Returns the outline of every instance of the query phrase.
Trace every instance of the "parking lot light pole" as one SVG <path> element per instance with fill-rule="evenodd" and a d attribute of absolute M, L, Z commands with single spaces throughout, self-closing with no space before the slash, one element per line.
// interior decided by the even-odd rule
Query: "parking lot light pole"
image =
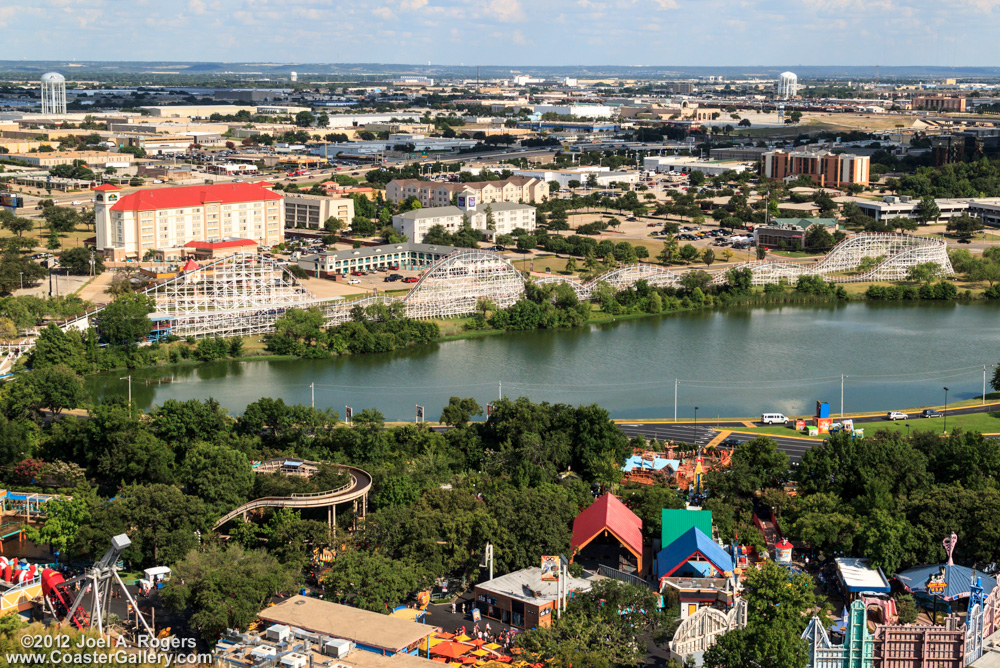
<path fill-rule="evenodd" d="M 841 385 L 840 408 L 840 416 L 842 420 L 844 416 L 844 387 L 845 379 L 849 377 L 841 373 Z"/>
<path fill-rule="evenodd" d="M 944 387 L 945 397 L 944 411 L 943 432 L 941 433 L 947 434 L 947 396 L 949 389 L 948 387 Z"/>
<path fill-rule="evenodd" d="M 697 416 L 698 406 L 694 406 L 694 444 L 697 444 L 698 432 L 698 427 Z"/>

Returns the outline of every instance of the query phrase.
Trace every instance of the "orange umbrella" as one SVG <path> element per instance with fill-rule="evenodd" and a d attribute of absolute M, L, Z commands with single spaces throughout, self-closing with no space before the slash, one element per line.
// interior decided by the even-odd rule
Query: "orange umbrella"
<path fill-rule="evenodd" d="M 469 652 L 471 648 L 468 646 L 458 643 L 450 641 L 446 641 L 439 644 L 431 649 L 431 653 L 450 658 L 456 659 Z"/>
<path fill-rule="evenodd" d="M 439 632 L 437 635 L 438 638 L 442 638 L 447 640 L 451 639 L 455 637 L 455 635 L 447 632 Z"/>
<path fill-rule="evenodd" d="M 478 647 L 482 646 L 484 643 L 484 641 L 480 639 L 473 639 L 475 640 L 471 640 L 468 644 Z"/>
<path fill-rule="evenodd" d="M 448 662 L 446 658 L 442 657 L 433 657 L 432 660 L 435 661 L 439 662 L 446 663 Z"/>

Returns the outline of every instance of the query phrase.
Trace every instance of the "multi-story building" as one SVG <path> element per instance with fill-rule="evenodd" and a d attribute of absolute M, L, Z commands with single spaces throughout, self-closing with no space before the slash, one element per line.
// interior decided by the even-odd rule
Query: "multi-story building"
<path fill-rule="evenodd" d="M 323 223 L 330 217 L 336 218 L 343 222 L 345 227 L 349 226 L 354 217 L 354 202 L 351 198 L 329 197 L 298 193 L 293 194 L 286 194 L 284 199 L 285 223 L 286 228 L 299 228 L 322 229 Z"/>
<path fill-rule="evenodd" d="M 429 207 L 409 211 L 393 217 L 393 227 L 412 241 L 422 242 L 428 231 L 435 225 L 441 225 L 449 234 L 458 231 L 463 226 L 463 218 L 467 218 L 473 228 L 491 236 L 509 234 L 519 228 L 531 232 L 536 228 L 536 210 L 534 206 L 509 202 L 477 203 L 475 195 L 458 195 L 458 206 Z M 492 213 L 496 230 L 488 230 L 488 219 Z"/>
<path fill-rule="evenodd" d="M 422 244 L 409 241 L 401 243 L 325 252 L 303 256 L 298 262 L 299 266 L 314 276 L 325 278 L 340 276 L 345 276 L 354 271 L 372 271 L 394 267 L 406 270 L 418 270 L 427 268 L 450 253 L 458 249 L 450 246 Z"/>
<path fill-rule="evenodd" d="M 548 185 L 543 181 L 533 178 L 513 176 L 503 180 L 461 183 L 444 183 L 414 179 L 395 179 L 386 186 L 386 200 L 397 202 L 404 200 L 411 196 L 416 196 L 424 207 L 450 206 L 454 197 L 460 194 L 474 195 L 479 203 L 508 202 L 539 203 L 545 200 L 548 194 Z"/>
<path fill-rule="evenodd" d="M 968 128 L 964 130 L 944 135 L 936 135 L 931 138 L 932 148 L 935 165 L 939 166 L 949 163 L 978 160 L 984 157 L 995 159 L 1000 157 L 1000 130 L 993 128 Z"/>
<path fill-rule="evenodd" d="M 761 173 L 768 179 L 782 179 L 804 175 L 808 176 L 819 186 L 837 187 L 853 184 L 868 185 L 870 176 L 870 157 L 851 154 L 837 154 L 827 151 L 799 151 L 787 152 L 777 149 L 763 153 L 761 157 L 762 168 Z"/>
<path fill-rule="evenodd" d="M 95 189 L 95 203 L 96 247 L 109 260 L 141 259 L 148 251 L 184 246 L 188 241 L 212 241 L 226 239 L 249 239 L 267 247 L 283 241 L 284 225 L 283 196 L 272 191 L 269 184 L 247 183 L 231 183 L 142 190 L 123 195 L 120 188 L 106 184 Z"/>
<path fill-rule="evenodd" d="M 633 184 L 638 181 L 638 172 L 614 171 L 606 167 L 594 167 L 589 166 L 555 170 L 514 170 L 517 176 L 533 178 L 545 183 L 556 181 L 561 187 L 568 188 L 573 180 L 585 185 L 592 181 L 591 176 L 595 178 L 597 186 L 606 187 L 614 183 Z"/>
<path fill-rule="evenodd" d="M 862 212 L 878 221 L 888 220 L 899 217 L 917 218 L 917 210 L 921 199 L 907 196 L 886 196 L 879 201 L 856 199 L 855 203 Z M 938 220 L 945 220 L 966 213 L 972 200 L 957 198 L 942 198 L 934 200 L 940 212 Z"/>
<path fill-rule="evenodd" d="M 962 113 L 966 111 L 967 105 L 967 99 L 963 97 L 939 96 L 913 96 L 911 105 L 914 110 L 932 110 L 954 112 Z"/>

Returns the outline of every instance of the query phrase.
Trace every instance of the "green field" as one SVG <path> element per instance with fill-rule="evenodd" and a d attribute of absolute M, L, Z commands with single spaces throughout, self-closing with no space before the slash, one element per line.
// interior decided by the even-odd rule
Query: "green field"
<path fill-rule="evenodd" d="M 911 419 L 903 421 L 894 421 L 883 420 L 871 423 L 857 423 L 856 427 L 864 429 L 867 437 L 880 430 L 898 433 L 905 435 L 925 431 L 942 433 L 946 421 L 942 418 L 928 419 L 913 417 L 914 413 L 910 413 Z M 1000 433 L 1000 418 L 992 416 L 988 413 L 976 413 L 978 414 L 948 416 L 947 427 L 950 432 L 959 427 L 966 431 L 975 431 L 985 433 Z M 767 426 L 768 427 L 741 428 L 736 431 L 791 437 L 810 438 L 814 440 L 822 440 L 828 436 L 808 437 L 787 427 L 777 426 Z"/>

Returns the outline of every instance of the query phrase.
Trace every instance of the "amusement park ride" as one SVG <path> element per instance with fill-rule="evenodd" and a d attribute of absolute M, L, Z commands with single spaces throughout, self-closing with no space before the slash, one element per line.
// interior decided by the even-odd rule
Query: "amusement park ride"
<path fill-rule="evenodd" d="M 96 629 L 104 635 L 109 615 L 109 608 L 113 590 L 117 588 L 135 611 L 137 622 L 148 635 L 153 636 L 153 632 L 145 620 L 131 594 L 118 574 L 117 562 L 123 551 L 132 544 L 125 533 L 112 537 L 111 546 L 100 560 L 96 562 L 81 575 L 65 580 L 62 574 L 52 569 L 44 569 L 41 574 L 41 583 L 44 603 L 53 616 L 61 622 L 68 622 L 80 629 L 89 628 Z M 80 583 L 79 591 L 72 591 L 69 586 Z"/>

